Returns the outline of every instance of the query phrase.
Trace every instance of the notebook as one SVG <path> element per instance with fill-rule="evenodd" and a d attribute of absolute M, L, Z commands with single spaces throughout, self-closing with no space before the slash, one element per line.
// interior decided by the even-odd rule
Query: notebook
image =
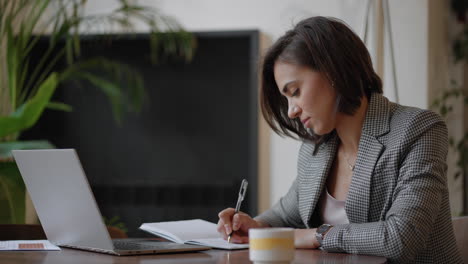
<path fill-rule="evenodd" d="M 249 244 L 239 244 L 229 243 L 221 237 L 217 231 L 217 225 L 207 221 L 199 219 L 192 219 L 194 220 L 171 221 L 167 222 L 147 223 L 143 223 L 139 228 L 144 231 L 164 238 L 173 242 L 180 243 L 206 246 L 214 248 L 231 250 L 238 249 L 245 249 L 249 247 Z"/>

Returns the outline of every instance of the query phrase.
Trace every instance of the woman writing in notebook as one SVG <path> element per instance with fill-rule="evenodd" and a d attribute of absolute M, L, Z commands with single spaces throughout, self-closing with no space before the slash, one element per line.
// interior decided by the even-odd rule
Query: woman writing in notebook
<path fill-rule="evenodd" d="M 254 218 L 242 212 L 236 213 L 231 207 L 219 213 L 218 232 L 225 238 L 233 231 L 231 243 L 247 243 L 249 228 L 274 227 L 295 227 L 295 244 L 297 248 L 319 248 L 329 251 L 384 256 L 392 262 L 405 263 L 461 263 L 452 228 L 446 179 L 447 129 L 440 116 L 429 111 L 392 103 L 382 95 L 382 82 L 373 69 L 371 59 L 365 46 L 358 36 L 339 20 L 321 17 L 313 17 L 302 21 L 275 42 L 265 55 L 262 71 L 261 102 L 263 116 L 274 131 L 279 134 L 298 138 L 303 141 L 298 157 L 297 177 L 287 193 L 270 209 Z"/>

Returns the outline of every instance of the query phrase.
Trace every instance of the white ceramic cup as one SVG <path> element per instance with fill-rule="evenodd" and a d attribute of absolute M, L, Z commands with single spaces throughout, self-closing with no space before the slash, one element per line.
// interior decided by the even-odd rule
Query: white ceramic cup
<path fill-rule="evenodd" d="M 295 251 L 294 242 L 294 228 L 253 228 L 249 230 L 249 252 L 250 260 L 257 264 L 270 263 L 280 264 L 285 263 L 290 263 L 294 258 Z"/>

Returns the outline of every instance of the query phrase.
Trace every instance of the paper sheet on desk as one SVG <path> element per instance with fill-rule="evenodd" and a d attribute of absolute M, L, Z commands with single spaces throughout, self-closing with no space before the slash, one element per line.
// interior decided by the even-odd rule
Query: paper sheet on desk
<path fill-rule="evenodd" d="M 0 241 L 0 251 L 28 251 L 35 250 L 33 251 L 52 250 L 60 250 L 60 248 L 54 245 L 47 240 L 11 240 L 9 241 Z"/>

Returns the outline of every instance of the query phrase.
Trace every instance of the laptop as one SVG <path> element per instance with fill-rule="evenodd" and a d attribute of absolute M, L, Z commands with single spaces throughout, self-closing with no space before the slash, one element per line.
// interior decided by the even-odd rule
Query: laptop
<path fill-rule="evenodd" d="M 44 150 L 16 150 L 12 151 L 18 167 L 34 205 L 48 240 L 54 244 L 59 246 L 86 250 L 117 255 L 132 255 L 162 253 L 199 251 L 210 249 L 209 247 L 190 245 L 147 239 L 125 239 L 111 240 L 107 230 L 77 154 L 74 149 L 48 149 Z"/>

